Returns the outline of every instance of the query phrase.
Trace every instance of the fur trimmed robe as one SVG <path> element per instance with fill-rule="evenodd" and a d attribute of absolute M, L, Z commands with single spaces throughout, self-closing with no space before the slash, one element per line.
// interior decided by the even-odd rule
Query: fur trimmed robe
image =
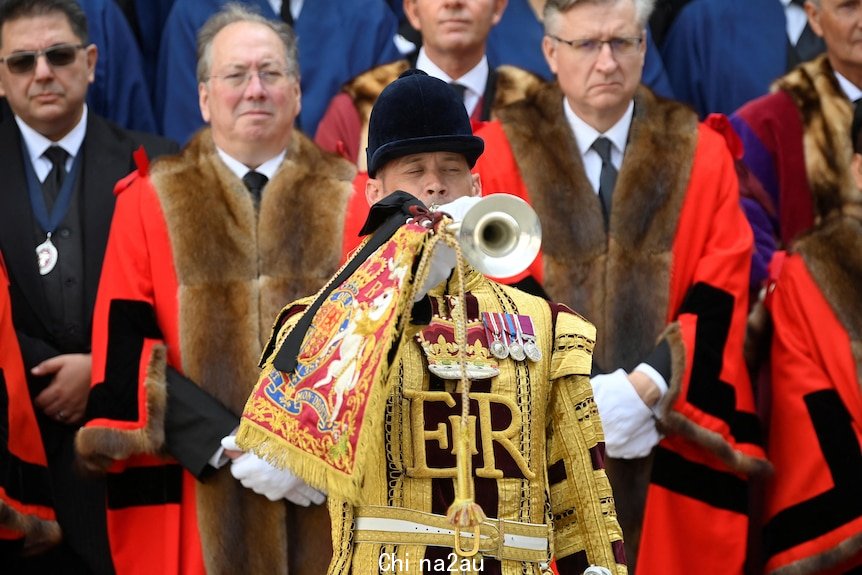
<path fill-rule="evenodd" d="M 585 174 L 578 147 L 563 111 L 563 95 L 556 84 L 547 84 L 499 113 L 501 122 L 488 124 L 479 133 L 487 146 L 476 167 L 482 178 L 483 193 L 511 192 L 528 200 L 537 211 L 543 228 L 543 252 L 532 269 L 552 298 L 572 307 L 596 325 L 598 334 L 593 370 L 603 374 L 621 367 L 629 371 L 665 346 L 670 349 L 672 370 L 668 392 L 662 400 L 660 428 L 667 436 L 648 459 L 608 463 L 624 533 L 629 566 L 640 565 L 645 573 L 740 573 L 745 558 L 746 508 L 745 475 L 765 469 L 751 389 L 742 359 L 752 239 L 750 229 L 739 207 L 738 186 L 731 156 L 723 137 L 697 122 L 696 114 L 680 104 L 658 99 L 646 88 L 638 89 L 629 140 L 614 192 L 608 232 L 605 228 L 600 201 Z"/>
<path fill-rule="evenodd" d="M 836 214 L 795 243 L 795 253 L 788 255 L 765 301 L 773 318 L 771 413 L 768 452 L 776 472 L 765 493 L 764 554 L 767 574 L 774 575 L 820 575 L 850 572 L 850 568 L 862 565 L 862 511 L 859 494 L 859 480 L 862 467 L 862 376 L 862 224 L 858 210 L 855 217 Z"/>
<path fill-rule="evenodd" d="M 16 552 L 20 550 L 24 555 L 39 553 L 57 544 L 61 539 L 61 530 L 54 511 L 46 456 L 29 392 L 17 337 L 13 323 L 9 289 L 9 281 L 2 255 L 0 253 L 0 460 L 2 464 L 0 475 L 0 549 Z M 11 559 L 6 555 L 3 563 L 8 566 Z"/>
<path fill-rule="evenodd" d="M 292 300 L 317 291 L 338 267 L 345 206 L 354 170 L 347 162 L 323 152 L 300 133 L 294 132 L 283 164 L 264 190 L 259 211 L 243 184 L 218 157 L 209 130 L 204 130 L 177 156 L 154 163 L 148 174 L 141 170 L 119 184 L 117 206 L 106 254 L 94 319 L 93 378 L 88 424 L 77 435 L 77 450 L 93 468 L 117 461 L 109 470 L 109 524 L 117 573 L 142 572 L 187 574 L 288 573 L 316 574 L 325 569 L 329 556 L 326 508 L 302 509 L 281 501 L 273 503 L 241 486 L 225 467 L 198 483 L 165 457 L 164 420 L 171 403 L 166 391 L 165 366 L 174 367 L 238 417 L 257 378 L 259 357 L 279 309 Z M 149 501 L 139 489 L 143 478 L 164 483 Z"/>
<path fill-rule="evenodd" d="M 852 149 L 849 135 L 853 112 L 852 105 L 838 83 L 833 69 L 827 57 L 823 56 L 805 63 L 774 82 L 771 93 L 750 102 L 739 109 L 730 120 L 743 141 L 745 149 L 744 161 L 768 194 L 773 205 L 747 203 L 746 208 L 754 230 L 759 258 L 768 263 L 777 244 L 786 246 L 822 216 L 842 206 L 842 198 L 849 199 L 857 192 L 850 176 Z"/>

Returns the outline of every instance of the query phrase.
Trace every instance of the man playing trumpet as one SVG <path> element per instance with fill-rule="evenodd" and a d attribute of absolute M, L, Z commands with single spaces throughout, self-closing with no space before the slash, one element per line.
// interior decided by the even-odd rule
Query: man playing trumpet
<path fill-rule="evenodd" d="M 473 136 L 464 107 L 447 84 L 417 71 L 408 71 L 384 90 L 370 118 L 367 197 L 374 206 L 365 227 L 375 232 L 335 279 L 317 296 L 284 307 L 264 357 L 262 379 L 248 401 L 236 443 L 284 469 L 284 485 L 294 485 L 293 472 L 312 486 L 328 493 L 334 550 L 329 574 L 365 573 L 382 568 L 407 573 L 425 572 L 548 573 L 552 557 L 561 573 L 581 574 L 592 564 L 616 574 L 626 573 L 622 536 L 616 517 L 613 496 L 603 467 L 604 439 L 589 380 L 595 329 L 572 310 L 489 280 L 452 255 L 460 250 L 446 230 L 450 215 L 456 219 L 481 191 L 480 180 L 469 171 L 483 150 L 482 140 Z M 384 289 L 398 294 L 382 317 L 391 317 L 392 331 L 374 328 L 375 346 L 364 346 L 355 385 L 345 391 L 336 418 L 329 417 L 329 383 L 318 387 L 337 358 L 338 334 L 349 326 L 351 309 L 363 309 Z M 411 233 L 433 254 L 404 258 Z M 278 498 L 280 489 L 271 482 L 261 492 Z M 423 206 L 441 205 L 436 213 Z"/>

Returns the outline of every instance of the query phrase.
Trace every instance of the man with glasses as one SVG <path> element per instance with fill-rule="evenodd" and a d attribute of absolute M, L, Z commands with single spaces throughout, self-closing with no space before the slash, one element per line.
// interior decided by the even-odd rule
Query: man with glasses
<path fill-rule="evenodd" d="M 103 482 L 84 478 L 73 471 L 75 430 L 84 416 L 91 374 L 91 315 L 114 203 L 113 189 L 116 182 L 134 169 L 133 152 L 144 142 L 151 154 L 177 149 L 161 138 L 124 131 L 90 111 L 85 103 L 97 62 L 97 48 L 88 41 L 87 21 L 81 8 L 74 0 L 10 0 L 0 3 L 0 95 L 5 97 L 12 113 L 0 120 L 0 183 L 0 245 L 8 265 L 12 306 L 30 389 L 46 449 L 58 519 L 63 532 L 63 544 L 39 558 L 3 563 L 14 572 L 112 572 L 106 537 Z"/>
<path fill-rule="evenodd" d="M 684 106 L 657 98 L 640 83 L 645 53 L 645 27 L 654 4 L 652 0 L 551 0 L 545 6 L 544 54 L 558 79 L 499 112 L 502 123 L 482 130 L 488 151 L 477 165 L 486 194 L 505 190 L 526 197 L 538 211 L 546 241 L 533 270 L 553 299 L 575 308 L 598 327 L 592 381 L 606 436 L 608 468 L 623 529 L 629 565 L 647 573 L 742 573 L 746 550 L 746 473 L 764 467 L 751 391 L 742 358 L 752 235 L 740 207 L 733 160 L 724 137 L 698 122 L 696 114 Z"/>
<path fill-rule="evenodd" d="M 229 467 L 219 452 L 221 439 L 234 429 L 256 378 L 258 360 L 279 307 L 301 295 L 316 291 L 338 266 L 345 205 L 354 171 L 348 162 L 323 152 L 293 127 L 301 99 L 295 34 L 285 23 L 270 20 L 233 4 L 212 17 L 201 29 L 198 42 L 198 90 L 200 111 L 209 124 L 177 155 L 140 169 L 121 184 L 96 305 L 92 388 L 86 426 L 78 433 L 77 450 L 91 467 L 109 470 L 109 533 L 117 571 L 191 575 L 202 573 L 282 573 L 320 575 L 331 553 L 327 511 L 318 505 L 324 497 L 301 482 L 273 482 L 272 468 L 254 455 L 233 453 Z"/>

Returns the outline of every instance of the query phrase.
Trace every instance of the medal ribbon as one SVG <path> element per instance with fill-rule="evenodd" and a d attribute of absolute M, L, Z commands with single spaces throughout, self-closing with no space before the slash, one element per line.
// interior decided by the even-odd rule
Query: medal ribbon
<path fill-rule="evenodd" d="M 41 185 L 37 177 L 26 146 L 22 138 L 21 145 L 28 186 L 28 193 L 33 213 L 40 227 L 49 235 L 53 233 L 65 217 L 70 207 L 72 194 L 80 171 L 82 150 L 75 156 L 71 169 L 64 179 L 56 200 L 49 215 Z"/>

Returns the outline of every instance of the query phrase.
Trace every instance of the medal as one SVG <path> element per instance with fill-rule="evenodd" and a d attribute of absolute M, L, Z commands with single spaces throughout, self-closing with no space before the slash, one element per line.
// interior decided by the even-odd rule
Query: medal
<path fill-rule="evenodd" d="M 542 353 L 536 344 L 534 340 L 529 338 L 525 338 L 524 349 L 526 355 L 529 360 L 533 362 L 539 362 L 542 358 Z"/>
<path fill-rule="evenodd" d="M 508 334 L 511 338 L 511 342 L 509 345 L 509 352 L 512 358 L 518 361 L 524 361 L 526 358 L 525 350 L 520 337 L 520 329 L 515 327 L 515 323 L 512 314 L 505 314 L 506 322 L 509 327 Z"/>
<path fill-rule="evenodd" d="M 542 359 L 542 355 L 541 351 L 538 347 L 533 339 L 529 339 L 527 338 L 524 344 L 524 350 L 526 355 L 529 360 L 533 362 L 537 362 Z"/>
<path fill-rule="evenodd" d="M 500 329 L 497 324 L 495 314 L 487 312 L 483 312 L 483 317 L 486 327 L 486 331 L 490 328 L 491 342 L 489 346 L 492 355 L 498 359 L 506 359 L 509 354 L 509 350 L 505 343 L 501 342 Z"/>
<path fill-rule="evenodd" d="M 519 334 L 524 343 L 524 351 L 528 359 L 533 362 L 539 362 L 542 358 L 542 353 L 537 344 L 533 329 L 532 322 L 529 316 L 522 316 L 518 315 L 518 323 Z"/>
<path fill-rule="evenodd" d="M 35 250 L 37 257 L 38 267 L 40 275 L 44 276 L 50 273 L 56 265 L 58 260 L 58 251 L 51 240 L 51 233 L 49 232 L 45 241 L 37 246 Z"/>

